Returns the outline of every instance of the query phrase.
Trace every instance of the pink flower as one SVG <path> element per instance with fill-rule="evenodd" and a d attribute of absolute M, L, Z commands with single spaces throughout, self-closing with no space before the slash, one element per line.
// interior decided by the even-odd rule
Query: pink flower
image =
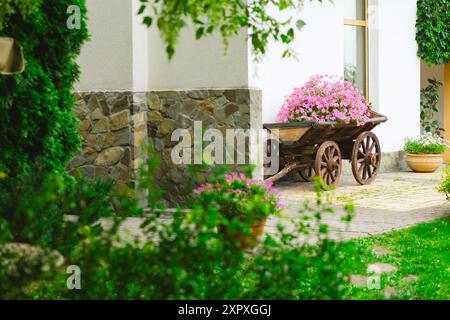
<path fill-rule="evenodd" d="M 236 201 L 244 205 L 246 201 L 250 201 L 256 197 L 260 197 L 264 202 L 268 202 L 275 211 L 279 211 L 286 207 L 281 202 L 281 196 L 279 195 L 280 191 L 273 187 L 273 183 L 247 177 L 242 173 L 230 173 L 223 176 L 223 181 L 214 184 L 208 183 L 203 184 L 197 187 L 194 192 L 201 197 L 202 195 L 209 196 L 213 193 L 221 195 L 228 193 L 236 197 Z"/>
<path fill-rule="evenodd" d="M 335 121 L 341 123 L 351 123 L 360 126 L 364 125 L 369 119 L 369 109 L 364 96 L 352 83 L 345 81 L 341 78 L 319 75 L 315 75 L 300 88 L 295 88 L 292 94 L 286 98 L 285 102 L 280 111 L 278 119 L 282 122 L 291 122 L 314 121 L 320 123 L 328 121 Z"/>

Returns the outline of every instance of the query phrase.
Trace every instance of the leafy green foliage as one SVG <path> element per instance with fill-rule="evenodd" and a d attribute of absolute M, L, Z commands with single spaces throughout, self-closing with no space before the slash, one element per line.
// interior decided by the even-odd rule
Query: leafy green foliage
<path fill-rule="evenodd" d="M 450 2 L 446 0 L 417 0 L 417 15 L 416 30 L 417 28 L 416 40 L 418 44 L 418 56 L 424 60 L 429 65 L 444 64 L 450 61 Z"/>
<path fill-rule="evenodd" d="M 444 179 L 439 187 L 439 191 L 445 194 L 448 200 L 450 200 L 450 166 L 448 166 L 443 170 L 444 172 Z"/>
<path fill-rule="evenodd" d="M 29 244 L 47 252 L 58 252 L 67 257 L 74 255 L 79 246 L 93 238 L 98 243 L 106 243 L 111 244 L 113 235 L 117 233 L 117 228 L 127 215 L 140 216 L 143 212 L 128 190 L 118 189 L 112 180 L 104 181 L 98 180 L 92 181 L 79 177 L 75 180 L 67 179 L 64 175 L 57 173 L 47 174 L 34 167 L 33 174 L 26 173 L 14 178 L 3 176 L 0 181 L 0 251 L 4 244 L 12 243 Z M 24 260 L 13 259 L 15 266 L 18 270 L 16 276 L 11 277 L 8 266 L 0 263 L 0 298 L 29 298 L 28 287 L 32 282 L 45 280 L 54 281 L 55 273 L 50 274 L 38 268 L 40 264 L 37 257 Z M 101 218 L 109 220 L 109 227 L 105 228 L 101 222 Z M 54 263 L 49 255 L 45 253 L 45 259 L 50 264 Z M 58 269 L 52 272 L 65 273 L 64 269 Z"/>
<path fill-rule="evenodd" d="M 240 30 L 248 30 L 255 58 L 259 58 L 265 54 L 269 41 L 282 42 L 286 47 L 282 57 L 289 57 L 295 54 L 290 46 L 295 38 L 295 30 L 301 30 L 306 24 L 303 20 L 297 19 L 295 14 L 303 5 L 303 0 L 255 0 L 249 1 L 231 0 L 140 0 L 141 4 L 137 14 L 143 15 L 143 23 L 149 27 L 155 23 L 161 34 L 162 38 L 166 44 L 166 50 L 169 60 L 173 57 L 180 32 L 184 28 L 190 24 L 194 25 L 196 40 L 217 32 L 222 36 L 225 48 L 227 48 L 231 37 L 239 34 Z M 280 19 L 277 14 L 273 15 L 269 14 L 268 7 L 274 7 L 280 14 L 289 17 Z M 315 0 L 321 2 L 324 0 Z"/>
<path fill-rule="evenodd" d="M 6 177 L 0 180 L 0 229 L 0 243 L 11 242 L 28 243 L 57 250 L 65 254 L 70 252 L 73 244 L 83 240 L 85 231 L 98 236 L 104 230 L 99 223 L 99 219 L 113 216 L 119 219 L 124 217 L 141 215 L 142 211 L 138 206 L 131 191 L 115 187 L 114 180 L 89 180 L 79 175 L 74 179 L 67 179 L 63 174 L 55 173 L 49 174 L 34 167 L 32 173 L 26 173 L 14 178 Z"/>
<path fill-rule="evenodd" d="M 434 134 L 439 134 L 443 129 L 441 128 L 438 120 L 434 120 L 434 116 L 435 112 L 439 112 L 439 109 L 437 105 L 439 98 L 438 90 L 443 84 L 434 78 L 428 80 L 429 85 L 421 90 L 421 110 L 420 114 L 422 127 L 423 127 L 425 131 Z"/>
<path fill-rule="evenodd" d="M 438 135 L 434 134 L 427 133 L 417 139 L 405 139 L 404 151 L 411 154 L 441 154 L 445 152 L 447 148 L 442 139 Z"/>
<path fill-rule="evenodd" d="M 43 187 L 33 191 L 31 183 L 24 178 L 22 190 L 13 190 L 1 200 L 16 200 L 14 193 L 21 191 L 21 204 L 12 209 L 8 207 L 5 211 L 17 210 L 18 214 L 12 215 L 0 222 L 3 227 L 1 234 L 8 234 L 6 241 L 23 241 L 59 251 L 64 255 L 67 265 L 78 265 L 82 272 L 82 290 L 68 290 L 66 286 L 67 276 L 64 266 L 54 274 L 32 280 L 17 298 L 51 299 L 319 299 L 338 299 L 344 296 L 345 275 L 340 271 L 348 258 L 341 249 L 341 244 L 328 239 L 327 234 L 328 227 L 322 222 L 322 214 L 333 214 L 330 203 L 321 193 L 320 183 L 317 187 L 318 196 L 315 203 L 307 204 L 297 218 L 290 223 L 290 231 L 280 225 L 277 230 L 263 240 L 254 252 L 244 252 L 239 249 L 239 242 L 226 238 L 217 228 L 222 223 L 221 212 L 215 207 L 205 208 L 200 204 L 193 203 L 192 209 L 186 212 L 179 210 L 170 216 L 151 202 L 155 199 L 155 192 L 150 192 L 149 207 L 157 209 L 147 211 L 135 238 L 117 231 L 123 225 L 125 213 L 137 216 L 142 214 L 133 198 L 114 195 L 111 182 L 93 182 L 81 181 L 65 187 L 63 177 L 44 178 Z M 3 292 L 14 285 L 7 277 L 0 279 L 0 285 Z M 151 158 L 144 172 L 154 177 L 153 168 L 157 161 Z M 99 223 L 98 218 L 111 222 L 109 227 Z M 239 227 L 248 230 L 247 220 Z M 78 219 L 67 219 L 67 215 L 78 217 Z M 353 211 L 352 207 L 348 207 L 349 217 Z"/>
<path fill-rule="evenodd" d="M 0 31 L 3 29 L 4 25 L 5 18 L 10 15 L 17 13 L 21 14 L 24 19 L 38 8 L 42 0 L 3 0 L 0 4 Z"/>
<path fill-rule="evenodd" d="M 237 249 L 238 244 L 224 237 L 217 229 L 220 213 L 213 208 L 206 210 L 201 206 L 197 206 L 188 212 L 177 211 L 168 222 L 161 223 L 161 213 L 152 212 L 140 227 L 141 237 L 131 241 L 120 241 L 121 245 L 112 246 L 109 242 L 94 237 L 77 245 L 69 259 L 79 265 L 83 273 L 83 290 L 69 291 L 65 289 L 66 274 L 60 273 L 55 282 L 46 281 L 39 284 L 34 294 L 39 298 L 102 299 L 319 299 L 337 299 L 342 297 L 345 280 L 340 270 L 346 258 L 340 249 L 340 244 L 326 238 L 327 229 L 321 222 L 321 214 L 332 211 L 327 203 L 319 199 L 315 205 L 305 206 L 305 211 L 302 219 L 292 222 L 295 231 L 288 231 L 280 225 L 277 232 L 266 238 L 255 252 L 247 253 Z M 299 245 L 300 236 L 318 240 L 315 245 Z"/>
<path fill-rule="evenodd" d="M 0 133 L 1 139 L 0 170 L 14 177 L 29 169 L 33 163 L 38 162 L 50 170 L 63 171 L 65 164 L 80 147 L 80 139 L 77 132 L 77 121 L 71 110 L 75 102 L 72 86 L 79 74 L 79 68 L 75 62 L 82 44 L 88 37 L 86 23 L 82 18 L 81 29 L 69 30 L 66 25 L 67 15 L 66 11 L 69 5 L 78 5 L 84 17 L 86 11 L 85 0 L 57 0 L 42 2 L 39 7 L 33 6 L 34 10 L 27 13 L 26 19 L 18 13 L 5 16 L 5 28 L 0 32 L 0 36 L 9 36 L 15 38 L 23 47 L 26 60 L 26 71 L 16 76 L 0 77 Z M 14 4 L 8 2 L 12 8 L 19 8 Z"/>

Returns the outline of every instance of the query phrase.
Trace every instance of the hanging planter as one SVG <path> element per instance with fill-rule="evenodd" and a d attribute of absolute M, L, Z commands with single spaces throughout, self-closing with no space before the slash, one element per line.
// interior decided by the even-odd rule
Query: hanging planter
<path fill-rule="evenodd" d="M 11 75 L 23 72 L 25 67 L 25 63 L 22 48 L 15 39 L 7 37 L 0 37 L 0 74 L 5 75 Z"/>

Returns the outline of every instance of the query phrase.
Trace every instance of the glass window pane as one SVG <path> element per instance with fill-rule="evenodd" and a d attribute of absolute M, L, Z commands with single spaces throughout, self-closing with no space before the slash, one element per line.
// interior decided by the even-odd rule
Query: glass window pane
<path fill-rule="evenodd" d="M 345 79 L 353 83 L 361 90 L 363 94 L 366 94 L 366 57 L 365 53 L 366 49 L 365 42 L 365 27 L 345 26 Z"/>
<path fill-rule="evenodd" d="M 366 20 L 365 15 L 365 0 L 344 0 L 345 2 L 345 19 L 360 20 Z"/>

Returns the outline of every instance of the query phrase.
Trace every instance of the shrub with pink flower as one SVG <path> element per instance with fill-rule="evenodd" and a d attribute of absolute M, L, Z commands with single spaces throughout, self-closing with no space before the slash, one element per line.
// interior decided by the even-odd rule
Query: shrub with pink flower
<path fill-rule="evenodd" d="M 361 92 L 350 82 L 328 76 L 317 75 L 311 77 L 309 81 L 300 88 L 296 88 L 292 94 L 288 96 L 278 115 L 280 122 L 315 122 L 320 123 L 333 122 L 349 124 L 364 125 L 369 119 L 369 106 Z"/>
<path fill-rule="evenodd" d="M 195 200 L 205 208 L 212 206 L 219 207 L 220 212 L 228 218 L 247 216 L 255 219 L 264 218 L 272 214 L 278 213 L 285 207 L 281 202 L 281 197 L 278 190 L 273 187 L 273 183 L 250 178 L 243 173 L 231 173 L 225 175 L 215 183 L 206 183 L 196 188 L 195 192 L 197 196 Z"/>

